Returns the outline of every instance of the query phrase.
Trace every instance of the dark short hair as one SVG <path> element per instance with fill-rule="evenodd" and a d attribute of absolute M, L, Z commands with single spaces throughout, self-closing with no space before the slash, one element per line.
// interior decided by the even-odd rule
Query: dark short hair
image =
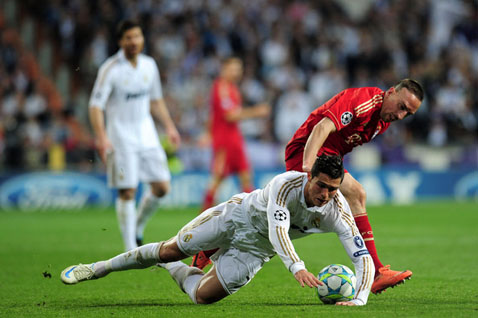
<path fill-rule="evenodd" d="M 242 63 L 242 61 L 239 57 L 235 56 L 230 56 L 223 58 L 221 61 L 221 65 L 223 66 L 233 62 L 237 62 Z"/>
<path fill-rule="evenodd" d="M 120 41 L 123 36 L 125 32 L 133 28 L 137 27 L 141 28 L 141 26 L 137 21 L 133 20 L 125 20 L 121 22 L 120 22 L 117 28 L 116 34 L 118 42 L 119 41 Z"/>
<path fill-rule="evenodd" d="M 337 155 L 327 155 L 323 154 L 318 156 L 312 168 L 311 173 L 312 178 L 317 176 L 321 173 L 327 174 L 330 178 L 334 179 L 341 178 L 343 181 L 344 174 L 344 170 L 343 161 L 341 157 Z"/>
<path fill-rule="evenodd" d="M 402 88 L 406 88 L 421 101 L 423 101 L 424 95 L 424 90 L 420 83 L 412 79 L 407 79 L 402 80 L 394 86 L 394 87 L 396 91 L 400 91 Z"/>

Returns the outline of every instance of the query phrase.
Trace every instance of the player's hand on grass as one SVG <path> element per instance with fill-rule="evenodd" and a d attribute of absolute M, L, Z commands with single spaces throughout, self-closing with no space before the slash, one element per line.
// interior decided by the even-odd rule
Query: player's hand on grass
<path fill-rule="evenodd" d="M 106 137 L 102 137 L 104 138 L 97 138 L 96 143 L 97 150 L 101 160 L 105 165 L 106 162 L 106 158 L 107 154 L 113 151 L 113 147 L 110 140 Z"/>
<path fill-rule="evenodd" d="M 351 301 L 341 301 L 343 302 L 338 302 L 334 305 L 341 306 L 356 306 L 358 305 Z"/>
<path fill-rule="evenodd" d="M 312 288 L 312 287 L 316 287 L 319 285 L 323 285 L 323 283 L 319 281 L 317 277 L 313 274 L 309 272 L 306 270 L 300 270 L 294 275 L 297 281 L 300 283 L 301 287 L 303 287 L 306 285 Z"/>

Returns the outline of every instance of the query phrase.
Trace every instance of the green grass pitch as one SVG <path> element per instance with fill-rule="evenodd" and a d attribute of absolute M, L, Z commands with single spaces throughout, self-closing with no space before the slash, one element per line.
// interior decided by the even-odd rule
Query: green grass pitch
<path fill-rule="evenodd" d="M 104 279 L 68 286 L 62 284 L 58 275 L 66 266 L 82 262 L 86 263 L 109 258 L 123 251 L 114 210 L 88 210 L 77 212 L 40 212 L 32 213 L 0 212 L 0 317 L 368 317 L 478 317 L 478 206 L 476 202 L 440 202 L 401 206 L 369 207 L 369 216 L 373 227 L 380 257 L 386 264 L 390 263 L 394 269 L 410 269 L 415 273 L 411 280 L 378 296 L 371 294 L 367 306 L 351 308 L 322 305 L 314 289 L 301 288 L 277 257 L 265 266 L 250 283 L 237 293 L 213 305 L 193 305 L 187 296 L 180 291 L 167 273 L 161 269 L 134 270 L 110 274 Z M 294 241 L 295 246 L 310 272 L 318 273 L 324 266 L 333 263 L 342 263 L 351 267 L 351 263 L 334 234 L 321 234 Z M 175 234 L 180 227 L 196 215 L 197 209 L 160 210 L 147 226 L 145 241 L 150 242 L 166 239 Z"/>

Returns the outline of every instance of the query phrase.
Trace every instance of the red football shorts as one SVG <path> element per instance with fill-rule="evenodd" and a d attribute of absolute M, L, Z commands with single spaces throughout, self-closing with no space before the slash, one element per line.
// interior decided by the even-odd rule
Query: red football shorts
<path fill-rule="evenodd" d="M 243 144 L 239 143 L 237 144 L 230 144 L 226 146 L 213 149 L 212 169 L 214 173 L 219 175 L 226 176 L 232 174 L 236 174 L 242 172 L 249 171 L 250 167 Z"/>

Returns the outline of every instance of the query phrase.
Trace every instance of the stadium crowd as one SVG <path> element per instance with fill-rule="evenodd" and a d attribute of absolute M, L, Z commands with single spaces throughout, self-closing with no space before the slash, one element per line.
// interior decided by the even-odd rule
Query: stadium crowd
<path fill-rule="evenodd" d="M 70 167 L 87 171 L 97 167 L 91 133 L 86 120 L 87 98 L 91 90 L 99 65 L 117 50 L 115 28 L 120 19 L 135 18 L 143 24 L 146 38 L 145 51 L 156 59 L 161 74 L 163 89 L 170 111 L 183 139 L 183 146 L 178 153 L 187 169 L 208 169 L 208 149 L 198 144 L 198 138 L 204 130 L 209 110 L 209 88 L 223 58 L 232 55 L 240 57 L 245 62 L 245 73 L 241 85 L 245 106 L 268 100 L 274 108 L 271 119 L 245 122 L 241 128 L 254 149 L 251 159 L 253 164 L 263 159 L 269 165 L 281 166 L 284 146 L 312 110 L 346 87 L 375 86 L 386 89 L 405 77 L 413 78 L 422 83 L 426 91 L 425 101 L 417 115 L 393 125 L 386 134 L 374 141 L 382 149 L 382 163 L 404 162 L 403 150 L 405 143 L 417 143 L 437 147 L 454 144 L 476 151 L 478 131 L 478 6 L 473 0 L 434 0 L 414 1 L 410 0 L 350 1 L 334 0 L 312 1 L 259 0 L 252 1 L 188 0 L 164 1 L 143 0 L 57 1 L 17 1 L 9 0 L 0 9 L 0 168 L 7 171 L 18 169 L 62 168 L 62 160 Z M 24 44 L 20 30 L 29 20 L 33 23 L 33 45 Z M 46 43 L 52 46 L 51 59 L 45 62 L 37 56 Z M 69 86 L 65 94 L 57 89 L 58 77 L 61 84 Z"/>

